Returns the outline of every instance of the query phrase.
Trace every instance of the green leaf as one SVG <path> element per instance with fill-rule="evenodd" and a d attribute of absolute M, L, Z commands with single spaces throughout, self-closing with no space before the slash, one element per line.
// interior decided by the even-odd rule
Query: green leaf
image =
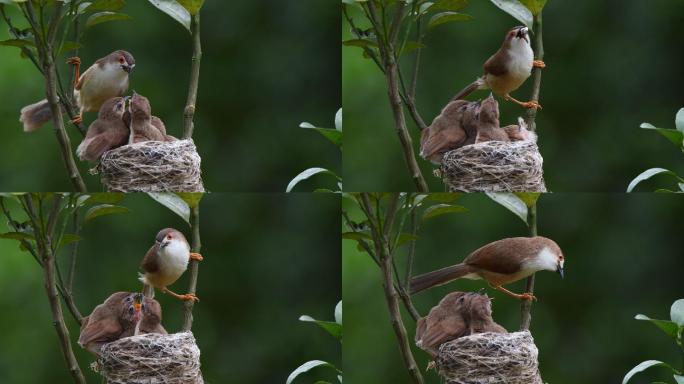
<path fill-rule="evenodd" d="M 60 54 L 62 54 L 82 47 L 82 44 L 72 41 L 65 41 L 60 50 Z"/>
<path fill-rule="evenodd" d="M 642 123 L 639 128 L 645 129 L 649 129 L 654 130 L 660 134 L 671 142 L 678 147 L 682 147 L 684 140 L 684 132 L 677 130 L 672 129 L 658 128 L 648 123 Z"/>
<path fill-rule="evenodd" d="M 316 127 L 311 124 L 307 122 L 300 123 L 300 128 L 311 129 L 316 131 L 326 138 L 331 142 L 339 147 L 343 146 L 342 145 L 342 131 L 336 129 L 322 128 Z"/>
<path fill-rule="evenodd" d="M 426 47 L 424 44 L 415 42 L 416 41 L 408 41 L 402 48 L 399 53 L 399 55 L 405 55 L 410 53 L 415 50 L 424 48 Z"/>
<path fill-rule="evenodd" d="M 191 16 L 187 9 L 182 5 L 175 0 L 148 0 L 151 4 L 157 8 L 171 17 L 182 25 L 189 31 L 190 31 Z"/>
<path fill-rule="evenodd" d="M 679 327 L 674 322 L 665 320 L 652 319 L 642 314 L 635 315 L 635 320 L 641 320 L 648 321 L 655 325 L 669 336 L 675 339 L 677 338 L 678 330 Z"/>
<path fill-rule="evenodd" d="M 59 244 L 59 247 L 62 247 L 71 243 L 79 241 L 82 239 L 80 236 L 73 234 L 64 234 Z"/>
<path fill-rule="evenodd" d="M 521 22 L 526 26 L 532 30 L 533 16 L 530 10 L 524 5 L 517 0 L 490 0 L 493 4 L 513 17 Z"/>
<path fill-rule="evenodd" d="M 33 240 L 34 238 L 35 237 L 27 233 L 17 232 L 6 232 L 8 233 L 4 233 L 0 234 L 0 238 L 4 239 L 23 240 Z"/>
<path fill-rule="evenodd" d="M 675 120 L 675 124 L 677 131 L 682 132 L 684 132 L 684 108 L 682 108 L 677 112 Z"/>
<path fill-rule="evenodd" d="M 374 41 L 366 39 L 351 39 L 341 42 L 345 46 L 350 46 L 366 48 L 377 47 L 377 43 Z"/>
<path fill-rule="evenodd" d="M 31 46 L 35 46 L 34 42 L 30 41 L 31 40 L 19 39 L 7 39 L 9 40 L 4 40 L 0 41 L 0 45 L 5 46 L 24 47 Z"/>
<path fill-rule="evenodd" d="M 202 198 L 204 194 L 204 193 L 197 192 L 199 193 L 194 193 L 180 192 L 182 193 L 177 193 L 177 194 L 191 209 L 196 207 L 198 205 Z"/>
<path fill-rule="evenodd" d="M 467 5 L 467 0 L 438 0 L 432 4 L 429 8 L 429 10 L 457 11 L 463 8 Z"/>
<path fill-rule="evenodd" d="M 336 322 L 323 321 L 314 319 L 311 316 L 303 315 L 298 319 L 303 322 L 313 322 L 336 338 L 336 339 L 341 340 L 342 338 L 342 325 Z"/>
<path fill-rule="evenodd" d="M 291 192 L 294 187 L 300 182 L 309 178 L 317 174 L 328 174 L 333 176 L 340 181 L 342 180 L 333 172 L 327 169 L 318 167 L 313 167 L 303 171 L 292 179 L 286 188 L 286 193 Z"/>
<path fill-rule="evenodd" d="M 669 365 L 660 361 L 654 360 L 648 360 L 639 364 L 633 368 L 625 375 L 623 379 L 622 384 L 626 384 L 635 374 L 643 371 L 649 368 L 656 366 L 663 366 L 672 369 Z"/>
<path fill-rule="evenodd" d="M 307 372 L 312 369 L 318 367 L 328 367 L 336 370 L 336 371 L 341 373 L 335 366 L 327 362 L 319 360 L 314 360 L 306 362 L 297 368 L 289 375 L 287 379 L 286 384 L 291 384 L 294 380 L 297 377 L 303 373 Z"/>
<path fill-rule="evenodd" d="M 468 21 L 473 19 L 473 17 L 469 15 L 461 13 L 448 11 L 436 14 L 431 18 L 428 24 L 428 28 L 433 28 L 439 25 L 451 22 Z"/>
<path fill-rule="evenodd" d="M 342 321 L 343 317 L 342 314 L 343 310 L 342 301 L 341 299 L 337 304 L 334 311 L 335 320 L 338 324 L 342 325 Z"/>
<path fill-rule="evenodd" d="M 190 225 L 190 207 L 182 198 L 175 194 L 166 192 L 162 193 L 157 193 L 151 192 L 147 194 L 153 199 L 170 210 L 174 213 L 181 217 L 184 221 Z"/>
<path fill-rule="evenodd" d="M 178 0 L 178 1 L 190 14 L 191 15 L 195 15 L 200 10 L 204 3 L 204 0 Z"/>
<path fill-rule="evenodd" d="M 628 193 L 633 191 L 633 190 L 639 183 L 659 174 L 665 174 L 673 176 L 677 178 L 681 181 L 684 181 L 680 178 L 673 172 L 669 170 L 662 168 L 652 168 L 643 172 L 633 179 L 630 183 L 627 189 Z"/>
<path fill-rule="evenodd" d="M 128 20 L 133 19 L 129 15 L 121 13 L 105 11 L 104 12 L 95 13 L 88 17 L 86 21 L 86 28 L 90 28 L 98 24 L 106 22 L 121 20 Z"/>
<path fill-rule="evenodd" d="M 548 0 L 521 0 L 519 1 L 529 9 L 533 16 L 536 16 L 541 13 L 541 12 L 545 5 L 547 1 Z"/>
<path fill-rule="evenodd" d="M 455 193 L 441 192 L 443 193 L 430 193 L 420 200 L 420 202 L 429 202 L 444 203 L 449 203 L 453 202 L 459 198 L 461 194 Z M 417 205 L 419 202 L 416 202 Z"/>
<path fill-rule="evenodd" d="M 428 207 L 425 211 L 423 215 L 422 220 L 424 220 L 445 214 L 452 213 L 457 213 L 466 212 L 467 210 L 465 207 L 456 205 L 442 204 L 436 204 L 436 205 Z"/>
<path fill-rule="evenodd" d="M 124 7 L 127 1 L 124 0 L 95 0 L 87 6 L 84 10 L 84 12 L 109 11 L 116 11 Z"/>
<path fill-rule="evenodd" d="M 684 384 L 684 376 L 679 375 L 675 374 L 674 377 L 675 381 L 676 379 L 677 384 Z"/>
<path fill-rule="evenodd" d="M 372 240 L 372 237 L 368 234 L 356 232 L 346 232 L 341 235 L 342 239 L 347 239 L 359 241 L 357 240 Z"/>
<path fill-rule="evenodd" d="M 679 327 L 684 327 L 684 299 L 679 299 L 674 302 L 671 307 L 670 314 L 672 322 L 676 323 Z"/>
<path fill-rule="evenodd" d="M 528 209 L 526 203 L 513 193 L 486 193 L 489 198 L 501 205 L 513 213 L 522 220 L 527 226 L 527 221 Z"/>
<path fill-rule="evenodd" d="M 342 131 L 343 116 L 342 109 L 341 107 L 337 112 L 335 116 L 335 129 L 339 131 Z"/>
<path fill-rule="evenodd" d="M 410 233 L 406 233 L 402 232 L 399 236 L 397 243 L 397 247 L 400 247 L 410 241 L 417 240 L 418 236 Z"/>
<path fill-rule="evenodd" d="M 109 204 L 103 204 L 101 205 L 97 205 L 90 208 L 86 213 L 85 217 L 85 221 L 87 222 L 97 217 L 112 214 L 127 213 L 131 211 L 128 208 Z"/>
<path fill-rule="evenodd" d="M 113 193 L 96 193 L 89 195 L 83 195 L 88 196 L 86 200 L 82 204 L 115 204 L 120 202 L 124 197 L 124 193 L 118 193 L 111 192 Z"/>

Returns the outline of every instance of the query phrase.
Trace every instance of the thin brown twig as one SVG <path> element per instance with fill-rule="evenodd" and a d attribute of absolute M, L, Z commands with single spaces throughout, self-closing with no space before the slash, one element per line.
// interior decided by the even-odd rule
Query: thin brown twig
<path fill-rule="evenodd" d="M 202 55 L 200 33 L 200 13 L 199 11 L 194 15 L 192 17 L 191 22 L 192 44 L 193 49 L 190 79 L 186 104 L 184 111 L 184 129 L 183 138 L 188 139 L 192 139 L 194 128 L 194 121 L 193 121 L 196 108 L 196 102 L 198 90 L 199 79 L 201 59 Z"/>
<path fill-rule="evenodd" d="M 535 60 L 543 60 L 544 55 L 544 51 L 542 33 L 542 16 L 541 12 L 536 16 L 534 16 L 533 27 L 535 38 L 534 54 Z M 532 92 L 530 99 L 532 101 L 538 101 L 540 94 L 542 70 L 541 68 L 534 68 Z M 536 124 L 535 120 L 537 113 L 537 108 L 531 108 L 527 110 L 526 118 L 526 122 L 530 130 L 536 131 Z"/>
<path fill-rule="evenodd" d="M 192 252 L 199 253 L 201 250 L 200 227 L 199 203 L 191 209 L 191 216 L 190 216 L 192 231 L 192 244 L 191 246 Z M 193 320 L 193 315 L 192 313 L 194 305 L 194 300 L 187 300 L 184 304 L 184 316 L 183 331 L 191 331 Z M 187 293 L 195 295 L 198 276 L 198 261 L 193 259 L 190 263 L 190 278 Z"/>
<path fill-rule="evenodd" d="M 529 330 L 531 322 L 531 314 L 532 300 L 523 300 L 521 304 L 521 321 L 520 330 Z M 528 220 L 529 233 L 531 237 L 537 236 L 537 221 L 536 216 L 537 212 L 536 203 L 528 209 L 528 215 L 527 222 Z M 534 293 L 535 278 L 535 274 L 532 274 L 526 281 L 526 288 L 525 292 L 532 294 Z"/>

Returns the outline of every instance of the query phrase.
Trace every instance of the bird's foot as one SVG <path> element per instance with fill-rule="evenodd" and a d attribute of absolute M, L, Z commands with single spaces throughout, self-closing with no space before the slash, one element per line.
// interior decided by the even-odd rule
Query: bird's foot
<path fill-rule="evenodd" d="M 533 67 L 542 69 L 546 67 L 546 64 L 541 60 L 533 60 Z"/>
<path fill-rule="evenodd" d="M 69 121 L 75 125 L 80 125 L 82 122 L 82 116 L 83 115 L 79 114 Z"/>
<path fill-rule="evenodd" d="M 525 108 L 530 109 L 542 109 L 542 106 L 536 101 L 530 101 L 526 102 L 522 102 L 520 105 Z"/>
<path fill-rule="evenodd" d="M 178 295 L 178 297 L 180 300 L 187 301 L 192 300 L 196 302 L 199 302 L 200 300 L 196 295 L 192 294 L 181 294 L 183 295 Z"/>
<path fill-rule="evenodd" d="M 526 293 L 519 294 L 518 297 L 520 300 L 537 301 L 537 298 L 531 293 Z"/>
<path fill-rule="evenodd" d="M 81 63 L 81 59 L 78 57 L 71 57 L 67 59 L 67 63 L 71 65 L 79 66 Z"/>
<path fill-rule="evenodd" d="M 190 260 L 202 261 L 203 259 L 202 255 L 198 253 L 191 252 L 190 255 Z"/>

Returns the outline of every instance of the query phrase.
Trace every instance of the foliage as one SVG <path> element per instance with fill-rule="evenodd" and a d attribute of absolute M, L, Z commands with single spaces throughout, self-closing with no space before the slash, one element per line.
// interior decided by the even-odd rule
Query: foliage
<path fill-rule="evenodd" d="M 316 320 L 309 316 L 305 315 L 300 316 L 299 320 L 305 322 L 312 322 L 316 324 L 341 342 L 342 342 L 342 301 L 339 301 L 335 308 L 334 312 L 335 322 Z M 290 384 L 300 375 L 316 367 L 327 367 L 336 371 L 339 383 L 342 383 L 342 371 L 329 362 L 318 360 L 310 360 L 301 365 L 290 374 L 287 379 L 286 384 Z M 316 384 L 324 384 L 329 382 L 321 381 L 317 381 Z"/>
<path fill-rule="evenodd" d="M 684 152 L 684 108 L 681 108 L 677 113 L 675 119 L 675 129 L 658 128 L 649 123 L 642 123 L 639 128 L 653 130 L 660 134 L 683 152 Z M 638 184 L 656 175 L 667 175 L 673 177 L 677 183 L 678 190 L 658 189 L 657 192 L 684 192 L 684 178 L 678 175 L 674 172 L 668 169 L 655 167 L 656 168 L 651 168 L 641 173 L 631 181 L 627 189 L 627 192 L 632 192 Z"/>
<path fill-rule="evenodd" d="M 682 334 L 684 330 L 684 299 L 679 299 L 672 304 L 670 311 L 670 320 L 661 320 L 653 319 L 641 314 L 636 315 L 634 319 L 638 320 L 647 321 L 654 325 L 670 337 L 684 353 L 684 346 L 682 342 Z M 646 360 L 631 369 L 623 378 L 622 384 L 628 383 L 634 375 L 647 369 L 653 367 L 663 367 L 669 369 L 673 375 L 676 383 L 680 384 L 684 383 L 684 365 L 681 369 L 677 369 L 670 365 L 661 361 L 655 360 Z"/>
<path fill-rule="evenodd" d="M 526 225 L 530 226 L 531 223 L 528 222 L 529 212 L 530 209 L 535 206 L 537 201 L 540 196 L 540 193 L 526 193 L 518 192 L 516 193 L 487 193 L 487 196 L 491 199 L 504 207 L 521 219 Z"/>
<path fill-rule="evenodd" d="M 342 146 L 342 108 L 340 108 L 335 115 L 335 129 L 317 127 L 312 124 L 307 122 L 302 122 L 299 127 L 316 131 L 332 143 L 338 147 L 341 152 Z M 315 190 L 315 192 L 333 192 L 340 193 L 342 190 L 342 178 L 338 176 L 335 172 L 325 168 L 319 167 L 312 167 L 303 171 L 293 178 L 288 184 L 286 188 L 286 193 L 291 192 L 298 183 L 311 177 L 318 174 L 326 174 L 334 177 L 337 181 L 337 189 L 336 191 L 320 188 Z"/>

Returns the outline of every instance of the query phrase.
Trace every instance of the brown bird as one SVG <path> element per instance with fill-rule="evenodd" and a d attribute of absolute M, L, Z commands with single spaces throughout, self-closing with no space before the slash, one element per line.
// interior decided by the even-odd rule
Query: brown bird
<path fill-rule="evenodd" d="M 545 68 L 545 63 L 540 60 L 534 60 L 534 53 L 531 47 L 527 27 L 517 26 L 508 31 L 500 49 L 484 63 L 484 75 L 459 92 L 452 100 L 460 99 L 479 89 L 491 89 L 495 94 L 522 106 L 526 108 L 542 108 L 537 101 L 520 102 L 508 94 L 519 88 L 531 74 L 532 67 Z"/>
<path fill-rule="evenodd" d="M 490 286 L 512 297 L 523 300 L 537 300 L 531 293 L 515 294 L 501 286 L 527 277 L 538 271 L 546 270 L 558 272 L 563 278 L 564 274 L 564 256 L 559 246 L 553 240 L 540 236 L 536 237 L 519 237 L 502 239 L 488 244 L 476 250 L 464 259 L 462 263 L 447 267 L 412 278 L 410 284 L 410 289 L 413 294 L 434 286 L 445 284 L 454 280 L 462 278 L 487 281 Z"/>
<path fill-rule="evenodd" d="M 118 50 L 98 60 L 81 75 L 80 70 L 81 59 L 77 57 L 70 58 L 68 62 L 76 66 L 75 80 L 73 94 L 80 113 L 71 121 L 77 125 L 82 122 L 82 116 L 84 112 L 90 112 L 99 111 L 103 103 L 113 97 L 123 96 L 129 86 L 129 74 L 135 66 L 135 60 L 129 52 L 122 50 Z M 22 108 L 20 119 L 26 132 L 35 131 L 52 118 L 51 110 L 46 99 Z"/>
<path fill-rule="evenodd" d="M 125 110 L 125 103 L 126 99 L 121 97 L 116 97 L 108 100 L 101 107 L 97 119 L 89 126 L 86 136 L 77 148 L 76 153 L 81 160 L 85 160 L 93 162 L 99 160 L 103 153 L 111 149 L 119 147 L 127 143 L 129 136 L 129 130 L 122 119 L 123 114 Z"/>
<path fill-rule="evenodd" d="M 464 117 L 473 107 L 470 102 L 462 100 L 455 100 L 446 105 L 439 115 L 435 118 L 430 126 L 422 131 L 420 153 L 421 157 L 436 164 L 440 164 L 445 153 L 451 150 L 467 145 L 475 143 L 476 135 L 476 127 L 472 124 L 463 121 Z"/>
<path fill-rule="evenodd" d="M 84 318 L 80 329 L 79 345 L 94 354 L 99 355 L 102 345 L 127 337 L 147 333 L 168 334 L 161 324 L 162 314 L 160 305 L 155 299 L 145 298 L 141 293 L 117 292 L 107 298 L 104 303 L 97 306 L 90 315 Z"/>
<path fill-rule="evenodd" d="M 158 232 L 155 240 L 155 244 L 149 249 L 144 258 L 141 265 L 144 273 L 140 275 L 139 279 L 145 286 L 145 295 L 149 297 L 154 297 L 154 288 L 160 289 L 161 291 L 181 300 L 200 300 L 193 294 L 185 294 L 179 295 L 169 290 L 167 286 L 173 284 L 185 271 L 189 262 L 191 259 L 199 261 L 204 260 L 200 254 L 190 252 L 190 246 L 185 237 L 180 231 L 172 228 L 165 228 Z"/>
<path fill-rule="evenodd" d="M 491 316 L 491 301 L 487 296 L 474 293 L 454 292 L 445 296 L 438 305 L 432 308 L 427 316 L 419 319 L 417 323 L 415 340 L 418 347 L 424 350 L 434 357 L 438 354 L 439 348 L 442 344 L 455 339 L 477 333 L 493 332 L 498 333 L 508 333 L 505 329 L 496 323 Z"/>
<path fill-rule="evenodd" d="M 150 121 L 150 123 L 160 131 L 165 138 L 165 141 L 176 141 L 179 140 L 175 137 L 167 134 L 165 125 L 159 117 L 152 115 Z M 127 109 L 123 116 L 123 120 L 125 123 L 127 128 L 130 128 L 131 120 L 131 112 Z M 130 137 L 127 137 L 127 141 L 130 141 Z"/>
<path fill-rule="evenodd" d="M 518 125 L 509 125 L 502 128 L 508 136 L 510 141 L 536 141 L 537 137 L 535 133 L 527 130 L 527 125 L 523 119 L 519 117 L 518 121 Z"/>
<path fill-rule="evenodd" d="M 166 141 L 166 131 L 163 122 L 157 118 L 155 122 L 158 124 L 154 126 L 151 111 L 151 106 L 147 98 L 134 92 L 129 104 L 130 118 L 131 116 L 130 127 L 130 133 L 129 144 L 147 141 Z"/>
<path fill-rule="evenodd" d="M 475 141 L 476 143 L 488 141 L 502 141 L 506 142 L 510 141 L 509 135 L 501 128 L 500 128 L 498 104 L 490 93 L 490 96 L 481 102 L 478 120 L 478 129 L 477 136 Z"/>

